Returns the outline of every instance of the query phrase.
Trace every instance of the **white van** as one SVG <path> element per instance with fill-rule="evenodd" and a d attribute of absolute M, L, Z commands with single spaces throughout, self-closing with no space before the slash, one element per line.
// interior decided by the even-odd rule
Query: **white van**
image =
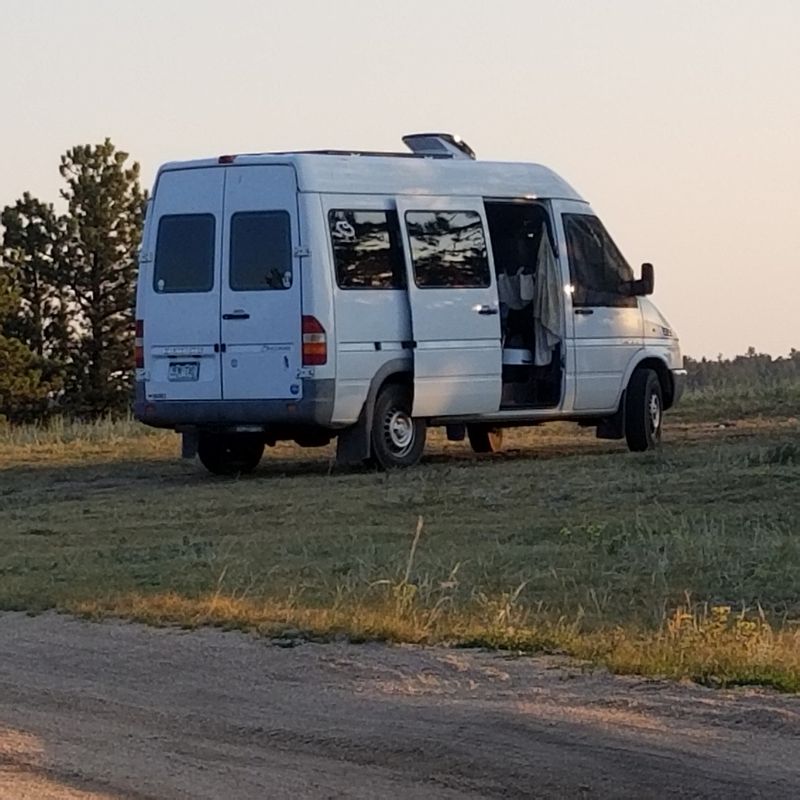
<path fill-rule="evenodd" d="M 230 156 L 164 165 L 159 171 L 148 209 L 141 252 L 137 303 L 135 416 L 146 424 L 182 432 L 185 456 L 197 455 L 210 472 L 226 474 L 253 471 L 268 444 L 291 439 L 303 446 L 322 446 L 337 438 L 337 463 L 373 462 L 381 468 L 409 466 L 420 460 L 427 426 L 446 426 L 449 439 L 468 439 L 475 452 L 490 452 L 500 447 L 503 428 L 565 419 L 596 428 L 599 438 L 626 438 L 631 450 L 651 449 L 660 441 L 663 411 L 678 402 L 685 380 L 678 340 L 667 321 L 645 296 L 653 291 L 653 268 L 646 263 L 638 280 L 588 203 L 554 172 L 534 164 L 477 162 L 468 145 L 447 133 L 404 137 L 411 153 L 307 152 Z"/>

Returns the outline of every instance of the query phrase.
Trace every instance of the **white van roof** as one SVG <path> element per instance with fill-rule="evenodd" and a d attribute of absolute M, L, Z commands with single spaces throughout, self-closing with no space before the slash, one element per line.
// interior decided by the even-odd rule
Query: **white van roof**
<path fill-rule="evenodd" d="M 226 165 L 291 165 L 295 169 L 300 191 L 345 194 L 435 195 L 566 199 L 584 200 L 565 180 L 548 168 L 537 164 L 481 161 L 464 158 L 436 158 L 410 154 L 329 152 L 312 152 L 247 154 L 209 159 L 166 163 L 158 172 Z"/>

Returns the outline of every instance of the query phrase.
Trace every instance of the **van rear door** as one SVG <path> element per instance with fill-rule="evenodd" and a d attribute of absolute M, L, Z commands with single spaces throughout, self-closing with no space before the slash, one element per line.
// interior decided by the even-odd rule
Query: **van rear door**
<path fill-rule="evenodd" d="M 502 362 L 501 333 L 496 281 L 489 245 L 484 206 L 480 198 L 451 198 L 416 197 L 398 199 L 397 206 L 406 246 L 406 261 L 414 343 L 414 389 L 413 416 L 420 417 L 490 413 L 499 410 L 502 388 Z"/>
<path fill-rule="evenodd" d="M 221 287 L 222 395 L 224 400 L 276 399 L 300 399 L 303 383 L 298 377 L 301 361 L 301 293 L 298 251 L 299 243 L 297 185 L 294 170 L 291 166 L 242 165 L 227 168 L 224 197 L 225 231 L 222 244 L 223 279 Z"/>
<path fill-rule="evenodd" d="M 143 299 L 145 366 L 145 393 L 149 400 L 221 400 L 219 303 L 220 259 L 222 237 L 224 172 L 214 168 L 167 170 L 160 174 L 149 214 L 142 261 L 153 269 L 142 269 L 140 280 L 145 282 L 138 295 Z"/>

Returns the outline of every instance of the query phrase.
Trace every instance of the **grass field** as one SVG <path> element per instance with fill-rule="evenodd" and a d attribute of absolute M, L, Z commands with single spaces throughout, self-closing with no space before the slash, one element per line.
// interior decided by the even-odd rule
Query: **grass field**
<path fill-rule="evenodd" d="M 332 450 L 303 450 L 283 445 L 269 451 L 256 475 L 238 480 L 211 478 L 197 464 L 178 459 L 178 438 L 127 422 L 8 430 L 0 436 L 0 608 L 36 611 L 49 608 L 90 615 L 117 615 L 154 623 L 240 627 L 287 640 L 308 636 L 480 645 L 565 652 L 616 671 L 687 677 L 713 684 L 754 683 L 800 692 L 800 421 L 788 415 L 760 419 L 747 398 L 714 405 L 713 398 L 690 398 L 665 431 L 665 446 L 656 453 L 629 454 L 622 443 L 597 441 L 591 432 L 565 426 L 508 433 L 504 454 L 476 458 L 465 444 L 448 443 L 435 434 L 421 467 L 391 474 L 333 469 Z"/>

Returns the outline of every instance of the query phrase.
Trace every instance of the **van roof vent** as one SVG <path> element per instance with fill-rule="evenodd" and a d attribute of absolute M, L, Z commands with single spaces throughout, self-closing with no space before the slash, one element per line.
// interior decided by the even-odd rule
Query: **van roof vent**
<path fill-rule="evenodd" d="M 445 133 L 417 133 L 404 136 L 402 140 L 407 147 L 416 155 L 458 158 L 466 158 L 475 160 L 476 154 L 469 145 L 456 135 Z"/>

